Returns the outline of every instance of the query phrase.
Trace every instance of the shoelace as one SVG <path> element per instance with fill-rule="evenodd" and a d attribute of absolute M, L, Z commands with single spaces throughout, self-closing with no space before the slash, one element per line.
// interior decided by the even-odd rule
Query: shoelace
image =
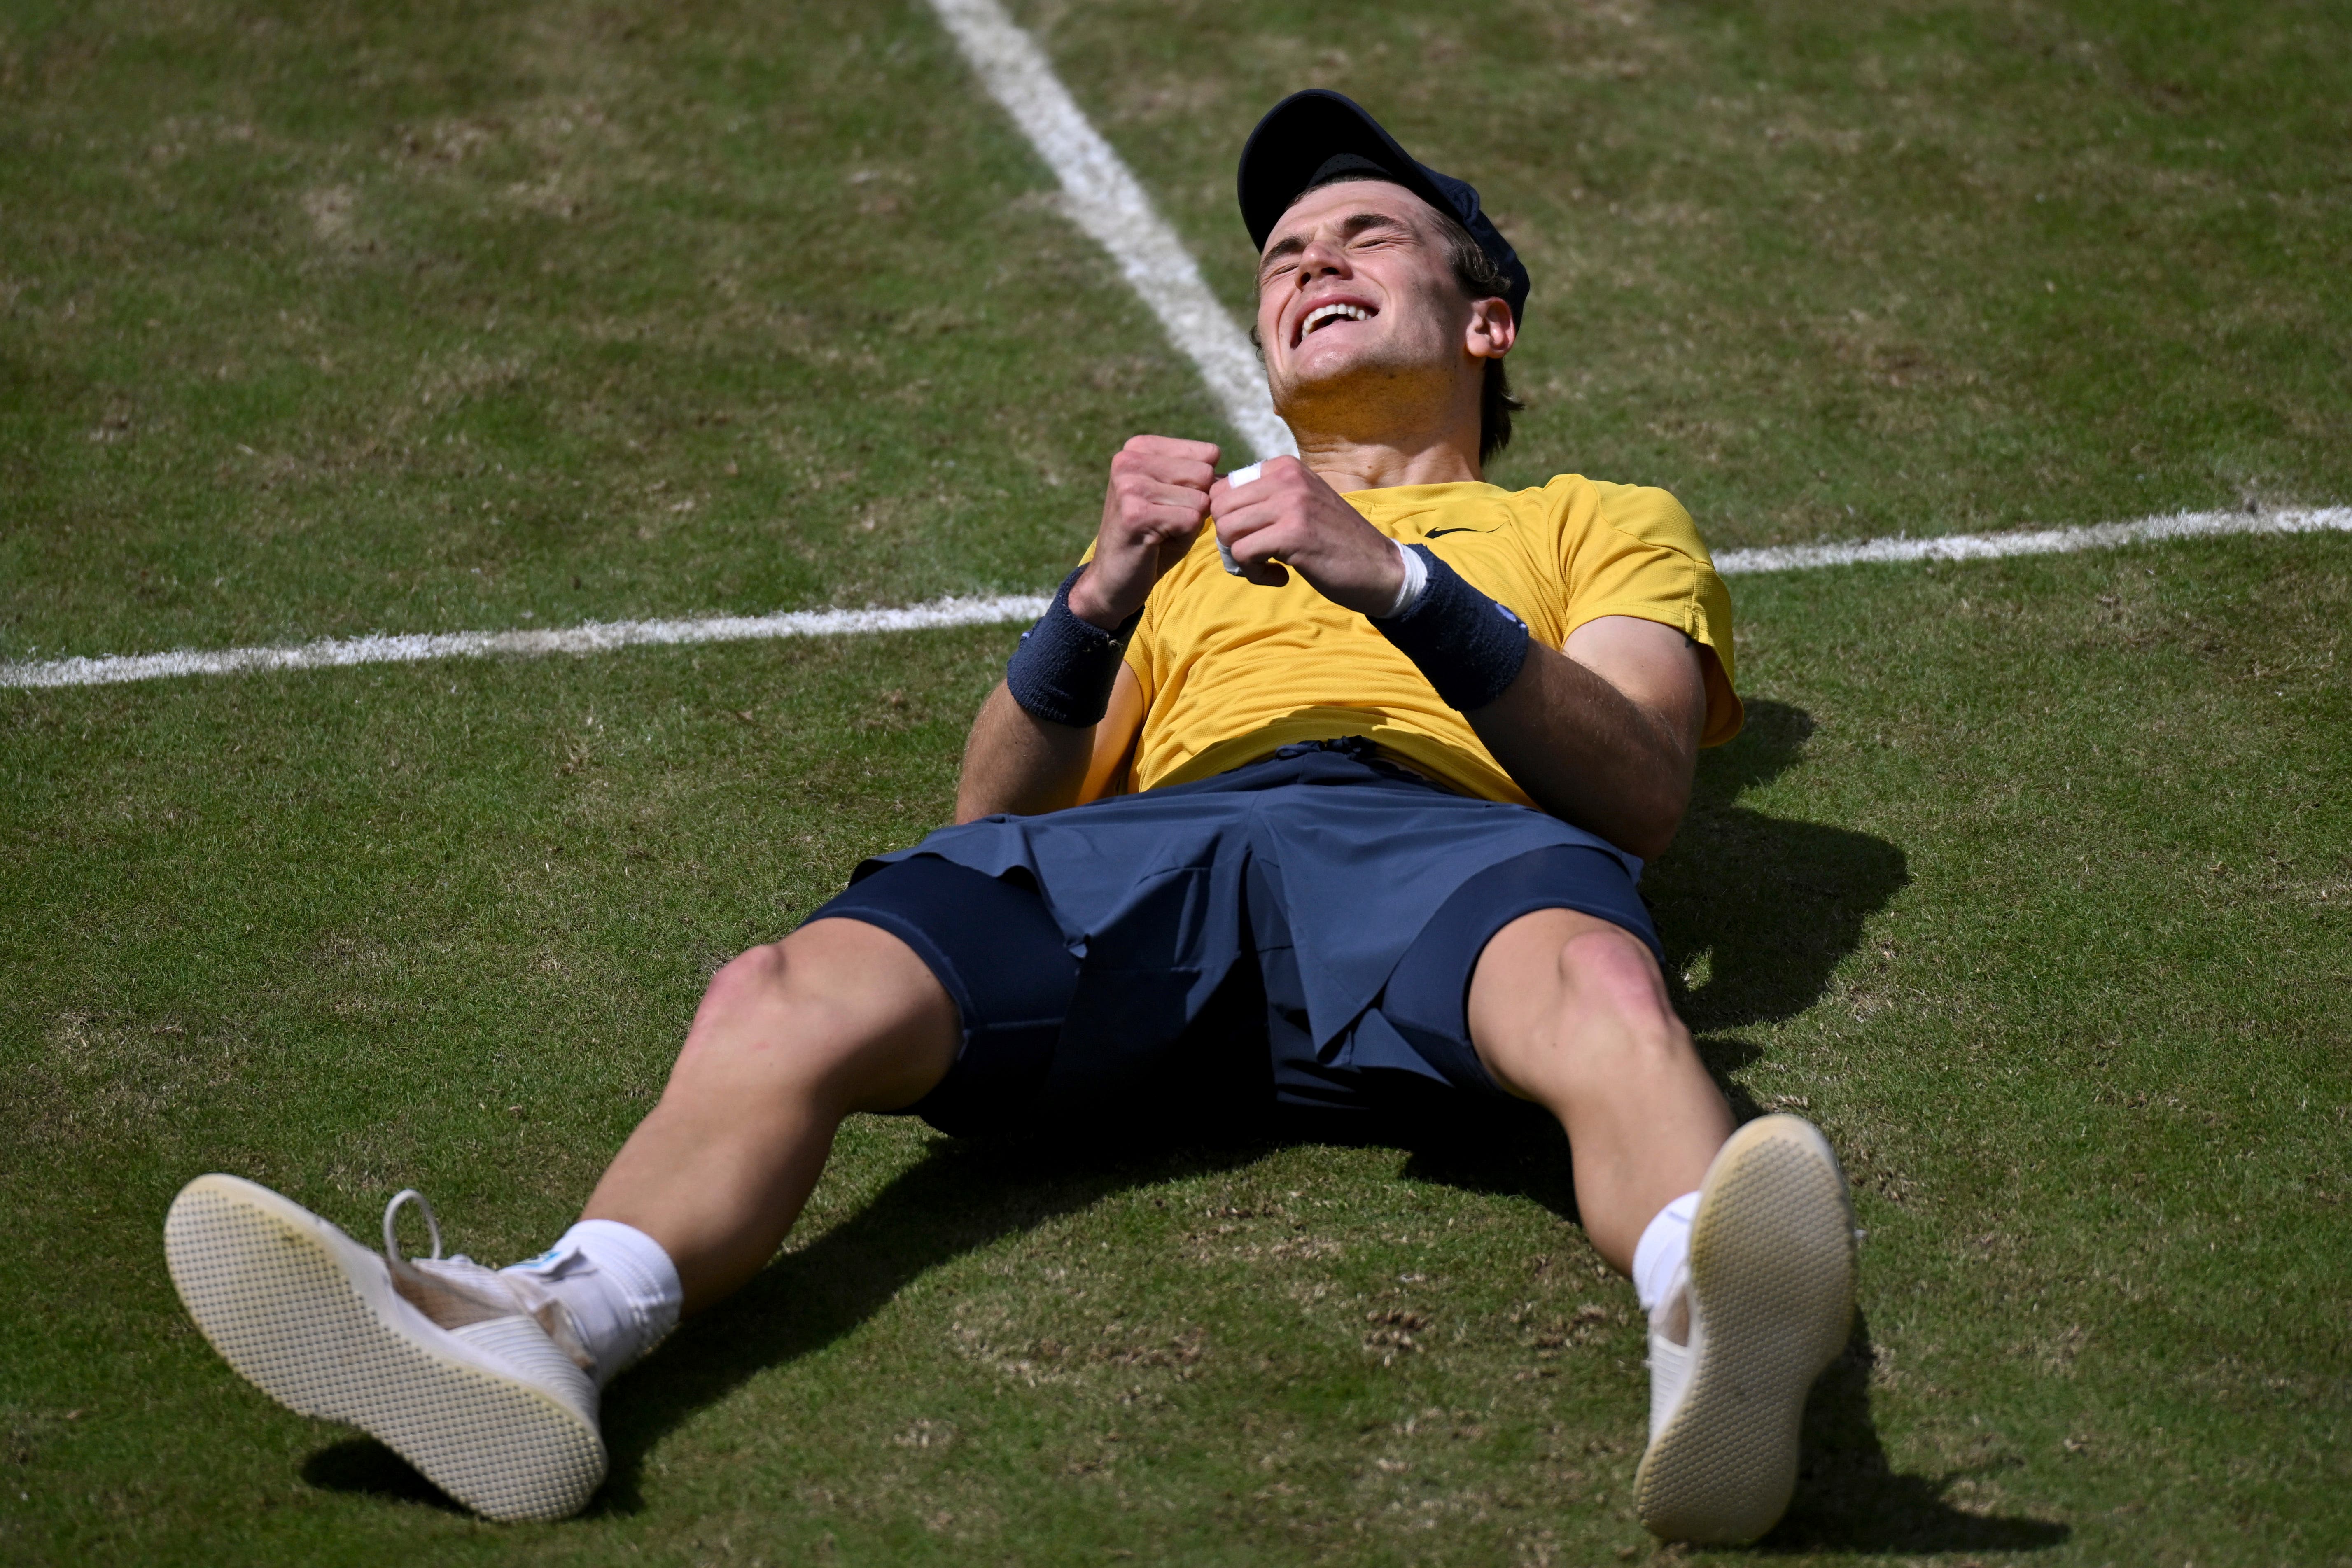
<path fill-rule="evenodd" d="M 433 1206 L 421 1192 L 411 1188 L 399 1191 L 387 1204 L 383 1221 L 383 1251 L 396 1290 L 441 1327 L 452 1330 L 494 1318 L 519 1315 L 531 1319 L 569 1359 L 593 1373 L 595 1363 L 569 1312 L 542 1288 L 487 1268 L 458 1254 L 444 1259 L 442 1233 Z M 403 1257 L 396 1230 L 399 1211 L 413 1201 L 425 1219 L 432 1248 L 428 1258 L 414 1259 Z M 440 1265 L 429 1272 L 419 1265 Z"/>
<path fill-rule="evenodd" d="M 383 1220 L 383 1251 L 396 1276 L 407 1261 L 401 1256 L 396 1231 L 396 1218 L 402 1207 L 412 1201 L 420 1208 L 426 1223 L 432 1247 L 429 1261 L 441 1261 L 443 1253 L 443 1239 L 436 1215 L 428 1199 L 417 1189 L 408 1188 L 396 1193 L 387 1205 Z"/>

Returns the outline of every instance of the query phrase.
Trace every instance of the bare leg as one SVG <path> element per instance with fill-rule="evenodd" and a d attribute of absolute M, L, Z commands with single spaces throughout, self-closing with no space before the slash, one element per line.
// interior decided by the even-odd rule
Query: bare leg
<path fill-rule="evenodd" d="M 1559 1118 L 1569 1134 L 1577 1200 L 1587 1234 L 1603 1259 L 1627 1273 L 1643 1229 L 1666 1203 L 1699 1187 L 1711 1160 L 1734 1129 L 1733 1119 L 1671 1007 L 1656 962 L 1642 942 L 1611 923 L 1570 910 L 1538 910 L 1510 923 L 1488 943 L 1474 973 L 1467 1009 L 1473 1043 L 1490 1073 L 1508 1091 L 1540 1103 Z"/>
<path fill-rule="evenodd" d="M 595 1189 L 583 1217 L 620 1221 L 652 1236 L 677 1268 L 688 1314 L 712 1304 L 746 1282 L 774 1256 L 817 1181 L 840 1120 L 853 1111 L 902 1110 L 940 1082 L 954 1061 L 961 1037 L 956 1007 L 924 963 L 900 939 L 865 922 L 835 917 L 808 924 L 779 942 L 745 952 L 714 974 L 659 1103 L 633 1133 Z"/>

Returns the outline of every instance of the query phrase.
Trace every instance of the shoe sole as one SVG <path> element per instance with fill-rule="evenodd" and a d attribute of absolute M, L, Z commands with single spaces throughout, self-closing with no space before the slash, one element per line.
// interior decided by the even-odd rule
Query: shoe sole
<path fill-rule="evenodd" d="M 1722 1148 L 1708 1173 L 1691 1235 L 1690 1285 L 1705 1332 L 1689 1386 L 1674 1415 L 1645 1453 L 1635 1479 L 1635 1510 L 1647 1530 L 1666 1540 L 1713 1545 L 1750 1542 L 1771 1528 L 1786 1510 L 1797 1479 L 1803 1405 L 1813 1381 L 1844 1348 L 1852 1321 L 1855 1267 L 1851 1205 L 1837 1159 L 1818 1130 L 1795 1116 L 1771 1116 L 1746 1124 Z"/>
<path fill-rule="evenodd" d="M 280 1404 L 300 1414 L 356 1426 L 391 1447 L 444 1492 L 478 1513 L 499 1521 L 555 1520 L 578 1511 L 604 1476 L 605 1452 L 596 1426 L 546 1392 L 425 1336 L 449 1339 L 394 1292 L 382 1259 L 324 1220 L 268 1189 L 233 1176 L 209 1173 L 189 1184 L 173 1201 L 165 1226 L 166 1262 L 179 1296 L 204 1335 L 234 1370 Z"/>

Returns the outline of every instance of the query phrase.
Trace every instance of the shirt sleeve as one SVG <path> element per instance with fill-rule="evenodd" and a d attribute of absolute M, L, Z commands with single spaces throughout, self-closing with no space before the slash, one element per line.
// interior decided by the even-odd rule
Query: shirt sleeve
<path fill-rule="evenodd" d="M 1581 527 L 1576 526 L 1577 499 L 1567 497 L 1563 565 L 1570 589 L 1568 631 L 1604 616 L 1629 616 L 1671 626 L 1694 640 L 1701 649 L 1709 703 L 1701 744 L 1716 746 L 1733 739 L 1744 722 L 1743 708 L 1734 687 L 1735 661 L 1730 596 L 1690 515 L 1669 492 L 1659 489 L 1592 482 L 1594 514 Z"/>

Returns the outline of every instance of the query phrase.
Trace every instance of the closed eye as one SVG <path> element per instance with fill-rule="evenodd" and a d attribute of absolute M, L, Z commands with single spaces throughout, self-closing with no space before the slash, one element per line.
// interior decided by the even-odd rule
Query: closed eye
<path fill-rule="evenodd" d="M 1338 226 L 1339 241 L 1354 252 L 1393 243 L 1412 244 L 1416 237 L 1409 226 L 1396 216 L 1378 212 L 1362 212 L 1349 216 Z M 1259 276 L 1260 287 L 1297 270 L 1297 257 L 1307 248 L 1307 239 L 1304 235 L 1293 234 L 1276 240 L 1265 254 Z"/>

